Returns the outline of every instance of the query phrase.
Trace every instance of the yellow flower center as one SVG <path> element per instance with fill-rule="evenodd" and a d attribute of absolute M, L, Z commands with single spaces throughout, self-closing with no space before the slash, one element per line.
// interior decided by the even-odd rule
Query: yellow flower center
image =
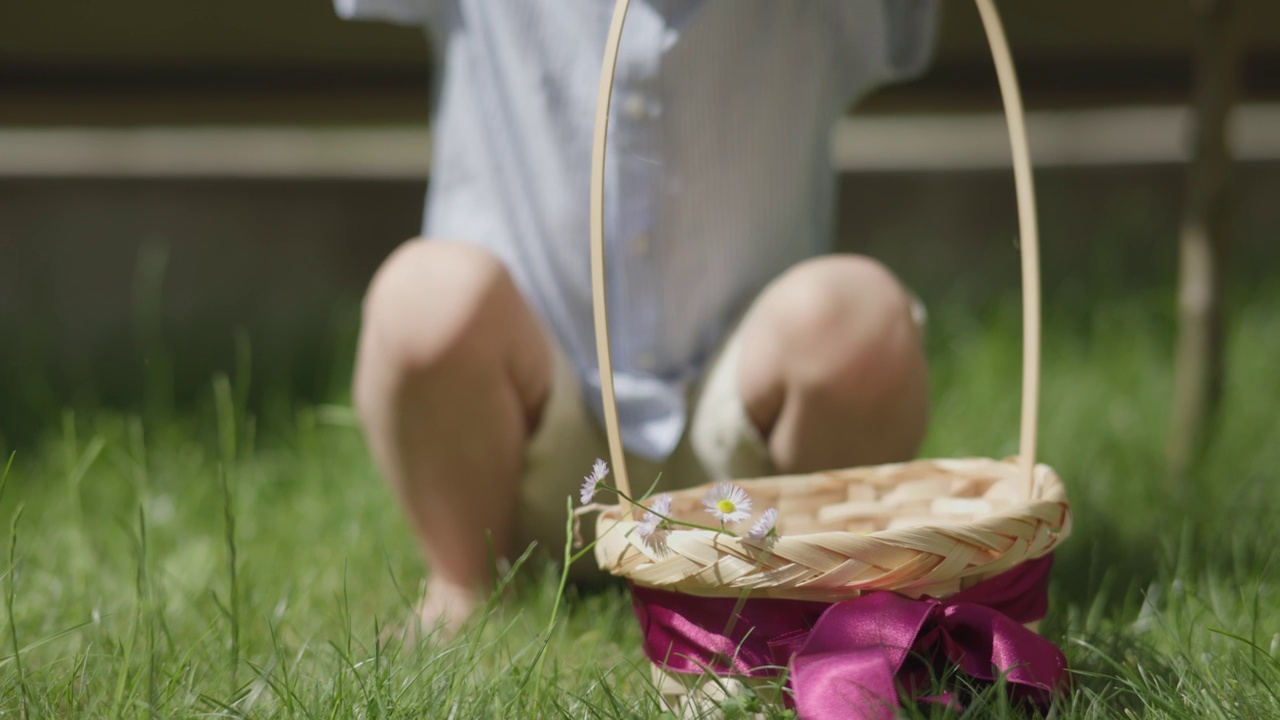
<path fill-rule="evenodd" d="M 724 514 L 730 514 L 736 511 L 736 505 L 729 499 L 722 499 L 717 502 L 717 509 Z"/>

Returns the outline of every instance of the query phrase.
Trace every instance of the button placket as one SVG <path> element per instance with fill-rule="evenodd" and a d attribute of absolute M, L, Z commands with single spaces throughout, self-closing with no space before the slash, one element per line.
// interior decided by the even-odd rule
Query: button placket
<path fill-rule="evenodd" d="M 630 255 L 634 258 L 644 258 L 648 257 L 651 247 L 650 238 L 648 233 L 640 233 L 634 237 L 630 245 Z"/>
<path fill-rule="evenodd" d="M 644 119 L 648 113 L 648 101 L 642 92 L 637 91 L 630 94 L 624 99 L 622 107 L 623 113 L 633 121 L 638 121 Z"/>
<path fill-rule="evenodd" d="M 617 161 L 617 199 L 619 211 L 614 243 L 617 250 L 611 274 L 618 292 L 611 294 L 611 302 L 621 317 L 620 331 L 612 337 L 623 368 L 631 368 L 643 373 L 656 372 L 662 354 L 660 326 L 659 269 L 652 256 L 654 219 L 658 208 L 655 195 L 662 162 L 655 119 L 660 110 L 656 89 L 662 25 L 658 17 L 634 23 L 623 47 L 630 45 L 624 80 L 615 86 L 619 99 L 613 119 L 621 141 Z"/>

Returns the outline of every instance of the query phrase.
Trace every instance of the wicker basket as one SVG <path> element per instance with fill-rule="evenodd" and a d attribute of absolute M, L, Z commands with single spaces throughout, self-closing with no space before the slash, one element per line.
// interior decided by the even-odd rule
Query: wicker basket
<path fill-rule="evenodd" d="M 599 516 L 596 558 L 602 568 L 634 582 L 699 596 L 738 597 L 746 590 L 751 596 L 834 602 L 854 597 L 865 590 L 891 590 L 909 596 L 948 596 L 1003 572 L 1022 561 L 1046 555 L 1069 532 L 1070 514 L 1063 486 L 1053 470 L 1037 465 L 1032 501 L 1025 500 L 1022 473 L 1016 462 L 981 459 L 923 460 L 795 476 L 779 476 L 737 481 L 759 506 L 778 508 L 778 538 L 758 540 L 693 529 L 670 532 L 659 546 L 648 542 L 633 530 L 638 523 L 617 506 Z M 701 502 L 707 487 L 672 492 L 672 518 L 694 520 L 704 513 Z"/>
<path fill-rule="evenodd" d="M 800 475 L 736 480 L 752 497 L 756 507 L 777 507 L 777 536 L 765 541 L 693 529 L 669 532 L 660 546 L 644 540 L 636 530 L 638 507 L 617 505 L 602 512 L 597 521 L 596 559 L 601 568 L 634 584 L 702 597 L 761 598 L 838 602 L 872 591 L 891 591 L 906 597 L 946 598 L 1049 552 L 1070 533 L 1071 515 L 1062 483 L 1050 468 L 1035 463 L 1039 370 L 1039 263 L 1033 187 L 1020 97 L 1009 51 L 992 0 L 976 0 L 995 61 L 1012 144 L 1020 226 L 1024 314 L 1024 355 L 1020 453 L 1015 459 L 936 459 Z M 607 123 L 615 62 L 629 0 L 617 0 L 606 46 L 595 129 L 591 202 L 592 269 L 596 335 L 608 439 L 617 487 L 630 494 L 614 399 L 604 283 L 603 186 Z M 672 676 L 655 667 L 656 684 L 670 708 L 688 713 L 702 707 L 696 696 L 713 701 L 737 682 Z M 672 493 L 671 518 L 693 520 L 705 516 L 700 503 L 707 486 Z"/>

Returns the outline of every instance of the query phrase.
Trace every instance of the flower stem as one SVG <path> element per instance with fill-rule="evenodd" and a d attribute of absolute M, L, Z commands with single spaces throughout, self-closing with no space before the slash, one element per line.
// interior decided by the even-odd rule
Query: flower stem
<path fill-rule="evenodd" d="M 738 537 L 736 533 L 726 529 L 722 520 L 719 528 L 676 519 L 655 511 L 641 504 L 615 487 L 601 483 L 597 488 L 613 492 L 623 500 L 642 508 L 660 518 L 664 523 L 724 534 L 733 537 Z"/>

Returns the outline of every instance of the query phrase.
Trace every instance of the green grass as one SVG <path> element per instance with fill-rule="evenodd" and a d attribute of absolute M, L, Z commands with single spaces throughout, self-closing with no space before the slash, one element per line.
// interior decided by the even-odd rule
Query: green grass
<path fill-rule="evenodd" d="M 494 603 L 484 622 L 455 642 L 408 647 L 379 641 L 379 629 L 404 617 L 424 575 L 400 515 L 370 464 L 349 410 L 339 405 L 303 408 L 289 422 L 258 428 L 244 408 L 247 368 L 213 381 L 208 413 L 145 422 L 129 415 L 68 413 L 40 448 L 17 453 L 0 496 L 0 583 L 5 619 L 0 629 L 0 711 L 7 717 L 652 717 L 658 714 L 627 599 L 617 588 L 582 597 L 571 593 L 554 624 L 557 576 L 546 564 L 528 563 L 516 569 L 511 599 Z M 1076 671 L 1076 688 L 1054 711 L 1057 718 L 1280 718 L 1280 588 L 1276 584 L 1280 525 L 1280 372 L 1280 294 L 1235 304 L 1229 380 L 1218 434 L 1189 481 L 1169 488 L 1162 478 L 1162 446 L 1169 408 L 1171 325 L 1163 298 L 1109 301 L 1087 310 L 1048 304 L 1042 454 L 1068 483 L 1076 516 L 1075 533 L 1057 555 L 1045 634 L 1063 647 Z M 1001 305 L 976 315 L 934 303 L 931 330 L 935 411 L 926 455 L 1011 455 L 1016 447 L 1017 315 Z M 997 692 L 981 692 L 965 717 L 1019 717 Z M 910 713 L 942 717 L 944 712 L 926 708 Z"/>

